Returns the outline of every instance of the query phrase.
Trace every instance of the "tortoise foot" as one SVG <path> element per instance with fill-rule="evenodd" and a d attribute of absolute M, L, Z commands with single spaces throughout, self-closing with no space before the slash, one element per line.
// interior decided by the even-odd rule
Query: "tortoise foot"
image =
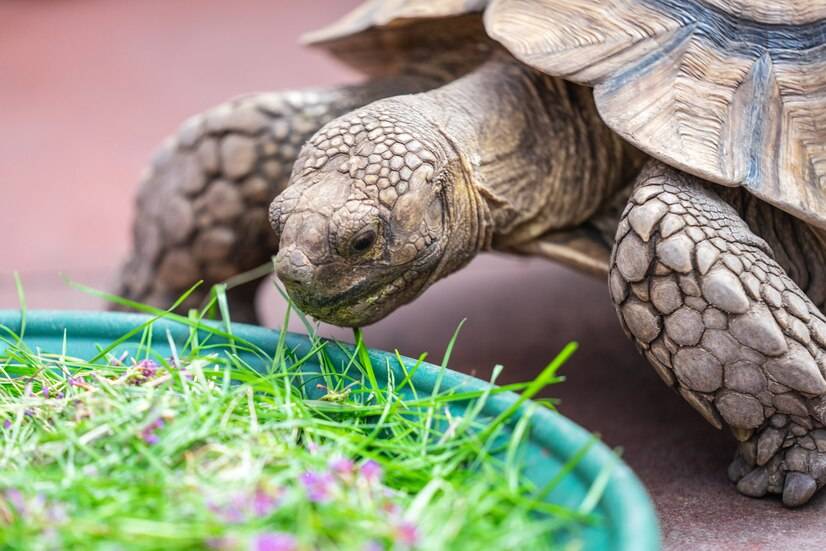
<path fill-rule="evenodd" d="M 739 492 L 750 497 L 762 497 L 766 495 L 780 495 L 783 503 L 788 507 L 796 507 L 806 504 L 826 482 L 826 431 L 822 428 L 806 428 L 811 425 L 807 420 L 783 414 L 774 414 L 767 426 L 740 444 L 728 471 L 729 478 L 735 483 Z"/>

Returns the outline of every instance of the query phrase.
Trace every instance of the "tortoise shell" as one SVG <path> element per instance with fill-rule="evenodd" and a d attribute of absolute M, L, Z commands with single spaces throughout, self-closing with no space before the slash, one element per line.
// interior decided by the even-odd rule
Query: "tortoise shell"
<path fill-rule="evenodd" d="M 742 186 L 756 196 L 820 228 L 826 228 L 826 0 L 800 0 L 792 3 L 746 0 L 372 0 L 332 26 L 310 36 L 310 41 L 345 50 L 364 36 L 372 36 L 370 46 L 383 48 L 378 64 L 388 66 L 391 52 L 424 36 L 442 40 L 441 46 L 472 38 L 463 25 L 443 25 L 444 21 L 483 12 L 484 31 L 523 63 L 548 74 L 593 87 L 596 104 L 604 121 L 624 139 L 652 156 L 689 173 L 726 186 Z M 418 32 L 394 43 L 393 38 L 415 27 Z M 364 65 L 365 54 L 354 64 Z"/>

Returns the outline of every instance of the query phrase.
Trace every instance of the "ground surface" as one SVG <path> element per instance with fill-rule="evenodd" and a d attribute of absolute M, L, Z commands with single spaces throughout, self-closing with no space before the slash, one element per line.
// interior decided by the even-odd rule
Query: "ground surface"
<path fill-rule="evenodd" d="M 109 2 L 102 0 L 47 1 L 6 0 L 0 4 L 0 217 L 0 307 L 16 306 L 10 272 L 21 271 L 32 308 L 100 308 L 101 303 L 64 287 L 59 272 L 96 287 L 109 287 L 127 246 L 132 215 L 131 201 L 139 174 L 155 145 L 186 116 L 242 92 L 348 81 L 357 77 L 320 55 L 298 47 L 297 35 L 346 11 L 355 1 L 177 1 Z M 826 498 L 823 494 L 802 510 L 786 511 L 774 500 L 754 500 L 738 496 L 724 475 L 733 447 L 732 438 L 713 429 L 661 383 L 621 334 L 604 284 L 543 262 L 488 256 L 436 286 L 416 303 L 367 331 L 369 344 L 413 354 L 429 350 L 436 361 L 460 317 L 468 318 L 452 367 L 485 375 L 494 361 L 506 365 L 509 380 L 530 377 L 570 339 L 580 340 L 583 348 L 565 369 L 569 380 L 553 392 L 563 400 L 561 411 L 625 451 L 625 457 L 647 485 L 659 510 L 667 549 L 823 549 L 826 544 Z M 269 325 L 279 321 L 282 304 L 271 290 L 261 298 Z"/>

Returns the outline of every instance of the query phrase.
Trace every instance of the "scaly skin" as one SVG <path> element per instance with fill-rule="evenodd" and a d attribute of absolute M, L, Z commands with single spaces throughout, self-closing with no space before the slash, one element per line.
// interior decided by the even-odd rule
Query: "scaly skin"
<path fill-rule="evenodd" d="M 426 89 L 436 84 L 432 78 L 398 77 L 354 86 L 315 90 L 253 94 L 232 100 L 186 121 L 177 134 L 165 142 L 141 182 L 133 231 L 133 251 L 122 269 L 119 292 L 123 296 L 164 309 L 201 278 L 206 281 L 181 308 L 196 307 L 203 303 L 211 285 L 266 263 L 278 249 L 268 221 L 267 206 L 287 185 L 291 168 L 303 143 L 324 124 L 341 114 L 379 98 L 402 92 Z M 255 321 L 254 298 L 257 284 L 251 284 L 232 291 L 234 318 L 240 321 Z"/>
<path fill-rule="evenodd" d="M 798 506 L 809 500 L 816 490 L 826 484 L 826 319 L 822 312 L 825 254 L 814 229 L 742 192 L 718 187 L 652 160 L 642 172 L 618 228 L 610 276 L 610 290 L 624 328 L 660 376 L 716 427 L 729 426 L 741 444 L 728 472 L 742 493 L 755 497 L 778 492 L 787 506 Z M 820 302 L 816 304 L 787 273 L 794 266 L 798 278 Z M 775 258 L 784 258 L 786 269 Z"/>
<path fill-rule="evenodd" d="M 290 187 L 271 204 L 270 219 L 280 240 L 276 271 L 299 308 L 319 319 L 345 327 L 373 323 L 419 295 L 435 281 L 462 267 L 483 249 L 511 249 L 551 231 L 573 229 L 588 220 L 600 206 L 628 181 L 624 169 L 633 155 L 600 121 L 588 90 L 542 75 L 500 53 L 466 76 L 433 91 L 378 101 L 329 123 L 308 142 L 296 162 Z"/>

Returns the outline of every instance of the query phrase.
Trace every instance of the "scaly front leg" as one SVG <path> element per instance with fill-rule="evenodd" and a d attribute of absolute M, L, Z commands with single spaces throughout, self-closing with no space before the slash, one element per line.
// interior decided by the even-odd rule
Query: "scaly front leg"
<path fill-rule="evenodd" d="M 826 378 L 826 317 L 777 262 L 769 243 L 754 233 L 733 207 L 721 198 L 714 186 L 652 161 L 641 174 L 617 232 L 610 276 L 610 290 L 623 326 L 660 376 L 716 427 L 729 426 L 740 443 L 738 453 L 728 472 L 741 493 L 756 497 L 778 492 L 787 506 L 802 505 L 826 482 Z"/>

